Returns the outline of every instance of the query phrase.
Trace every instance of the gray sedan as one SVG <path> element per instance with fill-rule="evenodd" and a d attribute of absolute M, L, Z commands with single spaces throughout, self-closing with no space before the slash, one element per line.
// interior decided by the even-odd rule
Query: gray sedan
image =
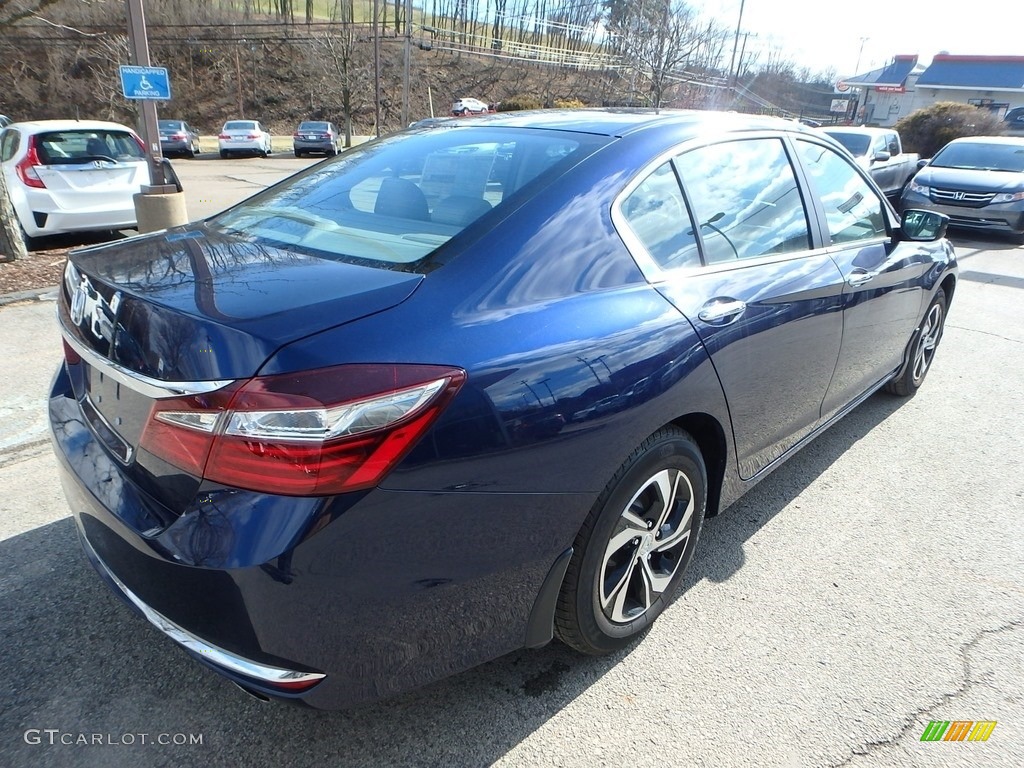
<path fill-rule="evenodd" d="M 903 210 L 913 208 L 933 210 L 948 215 L 952 226 L 1008 233 L 1024 244 L 1024 137 L 968 137 L 952 141 L 936 154 L 909 183 L 902 197 Z"/>
<path fill-rule="evenodd" d="M 339 132 L 333 123 L 325 121 L 304 121 L 298 126 L 293 135 L 293 149 L 296 157 L 315 152 L 331 156 L 337 155 L 339 148 Z"/>

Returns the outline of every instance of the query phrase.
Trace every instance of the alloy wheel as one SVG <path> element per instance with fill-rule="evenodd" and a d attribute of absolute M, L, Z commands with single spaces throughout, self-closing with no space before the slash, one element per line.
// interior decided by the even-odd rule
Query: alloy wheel
<path fill-rule="evenodd" d="M 914 382 L 919 382 L 924 376 L 930 365 L 940 338 L 942 329 L 943 311 L 941 304 L 935 303 L 930 309 L 922 326 L 918 343 L 914 355 L 912 365 Z"/>
<path fill-rule="evenodd" d="M 668 588 L 681 563 L 693 526 L 695 503 L 694 489 L 686 475 L 677 468 L 662 469 L 642 485 L 625 507 L 605 550 L 598 581 L 600 607 L 607 619 L 616 624 L 628 624 L 643 615 Z"/>

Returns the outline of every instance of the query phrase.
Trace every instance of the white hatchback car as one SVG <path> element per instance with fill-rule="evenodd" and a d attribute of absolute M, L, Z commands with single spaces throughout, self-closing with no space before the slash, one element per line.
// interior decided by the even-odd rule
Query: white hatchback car
<path fill-rule="evenodd" d="M 25 236 L 29 238 L 69 232 L 133 228 L 137 222 L 133 197 L 150 178 L 143 142 L 133 130 L 121 124 L 95 121 L 46 120 L 9 124 L 0 134 L 0 162 L 13 206 Z"/>
<path fill-rule="evenodd" d="M 225 123 L 218 137 L 220 157 L 226 158 L 233 154 L 257 154 L 264 157 L 272 153 L 272 138 L 270 132 L 264 128 L 260 122 L 255 120 L 232 120 Z"/>

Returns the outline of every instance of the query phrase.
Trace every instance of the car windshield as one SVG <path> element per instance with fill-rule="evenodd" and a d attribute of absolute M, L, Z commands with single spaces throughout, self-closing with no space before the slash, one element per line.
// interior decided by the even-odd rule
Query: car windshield
<path fill-rule="evenodd" d="M 361 146 L 344 154 L 340 160 L 311 167 L 210 220 L 212 227 L 278 247 L 288 247 L 322 257 L 397 270 L 416 271 L 418 263 L 480 217 L 506 205 L 539 178 L 562 172 L 609 141 L 607 137 L 558 131 L 490 127 L 401 134 Z"/>
<path fill-rule="evenodd" d="M 299 125 L 298 131 L 325 131 L 329 130 L 329 124 L 326 122 L 304 122 Z"/>
<path fill-rule="evenodd" d="M 825 131 L 829 135 L 845 147 L 853 156 L 862 156 L 867 154 L 871 139 L 870 137 L 862 134 L 856 134 L 850 133 Z"/>
<path fill-rule="evenodd" d="M 44 165 L 81 164 L 100 159 L 127 160 L 144 160 L 144 153 L 142 148 L 132 135 L 124 131 L 105 129 L 75 129 L 77 130 L 53 131 L 37 134 L 35 146 L 40 160 Z"/>
<path fill-rule="evenodd" d="M 254 130 L 257 124 L 253 121 L 229 121 L 224 126 L 224 130 Z"/>
<path fill-rule="evenodd" d="M 1018 144 L 964 142 L 949 144 L 937 154 L 929 164 L 933 167 L 939 167 L 1020 173 L 1024 172 L 1024 143 Z"/>

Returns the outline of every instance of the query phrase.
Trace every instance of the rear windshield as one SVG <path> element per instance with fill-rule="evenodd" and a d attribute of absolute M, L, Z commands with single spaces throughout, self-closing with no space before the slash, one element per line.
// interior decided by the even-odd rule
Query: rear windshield
<path fill-rule="evenodd" d="M 255 121 L 229 121 L 224 126 L 224 130 L 251 130 L 255 129 L 256 125 Z"/>
<path fill-rule="evenodd" d="M 329 129 L 329 122 L 304 122 L 299 125 L 299 130 L 326 131 Z"/>
<path fill-rule="evenodd" d="M 856 134 L 836 132 L 826 132 L 834 139 L 846 148 L 852 155 L 857 156 L 866 155 L 871 141 L 871 137 L 861 134 Z"/>
<path fill-rule="evenodd" d="M 929 164 L 933 167 L 941 167 L 1013 172 L 1019 173 L 1024 172 L 1024 144 L 989 144 L 967 142 L 949 144 L 937 154 Z"/>
<path fill-rule="evenodd" d="M 98 159 L 129 160 L 144 160 L 144 150 L 131 134 L 123 131 L 99 129 L 86 130 L 76 129 L 64 131 L 54 131 L 38 134 L 35 138 L 36 150 L 40 160 L 44 165 L 74 164 L 91 162 Z"/>
<path fill-rule="evenodd" d="M 183 128 L 183 124 L 181 121 L 169 120 L 159 120 L 159 128 L 167 130 L 177 130 Z"/>
<path fill-rule="evenodd" d="M 209 221 L 212 226 L 277 246 L 290 246 L 318 256 L 391 269 L 416 271 L 418 263 L 473 222 L 506 204 L 520 193 L 527 195 L 530 182 L 562 172 L 609 141 L 607 137 L 558 131 L 480 127 L 395 135 L 360 147 L 287 179 Z"/>

